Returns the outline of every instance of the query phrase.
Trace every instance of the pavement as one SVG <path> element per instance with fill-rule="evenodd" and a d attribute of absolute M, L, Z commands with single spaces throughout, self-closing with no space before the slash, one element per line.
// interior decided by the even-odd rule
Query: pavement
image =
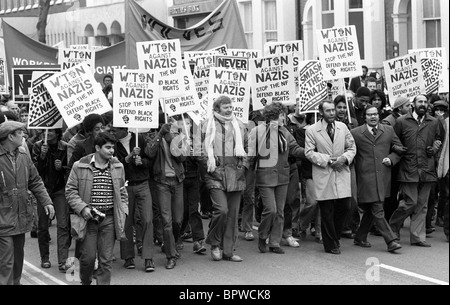
<path fill-rule="evenodd" d="M 184 242 L 184 249 L 180 251 L 182 256 L 174 270 L 165 270 L 166 257 L 157 246 L 154 259 L 156 271 L 152 273 L 144 273 L 144 261 L 140 258 L 135 258 L 136 270 L 123 269 L 123 260 L 120 260 L 120 244 L 116 242 L 114 254 L 117 259 L 113 264 L 112 285 L 190 285 L 199 287 L 213 285 L 245 286 L 250 285 L 415 285 L 449 285 L 449 245 L 441 227 L 426 239 L 433 246 L 429 248 L 414 247 L 409 244 L 409 224 L 405 222 L 405 226 L 401 232 L 401 243 L 403 248 L 395 254 L 388 253 L 383 238 L 369 235 L 368 241 L 372 244 L 372 248 L 364 249 L 353 245 L 353 240 L 345 239 L 341 240 L 342 255 L 337 256 L 324 253 L 323 246 L 315 242 L 313 237 L 308 234 L 307 239 L 300 242 L 300 248 L 283 247 L 285 255 L 269 253 L 263 254 L 258 251 L 257 231 L 254 231 L 255 241 L 249 242 L 243 239 L 244 233 L 240 233 L 235 252 L 245 260 L 241 263 L 236 263 L 223 261 L 217 262 L 212 261 L 209 248 L 205 255 L 193 254 L 191 242 Z M 22 285 L 80 285 L 78 264 L 66 274 L 60 273 L 57 268 L 56 249 L 56 224 L 49 229 L 52 239 L 50 247 L 50 260 L 53 266 L 49 269 L 41 269 L 37 238 L 33 239 L 27 234 L 25 249 L 25 262 L 22 280 Z M 74 255 L 74 242 L 70 250 L 70 256 Z M 204 229 L 208 229 L 208 221 L 204 219 Z"/>

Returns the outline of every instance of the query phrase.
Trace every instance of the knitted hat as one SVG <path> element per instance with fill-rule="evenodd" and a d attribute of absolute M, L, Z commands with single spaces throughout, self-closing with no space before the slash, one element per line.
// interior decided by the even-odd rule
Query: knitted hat
<path fill-rule="evenodd" d="M 395 102 L 393 108 L 396 109 L 397 109 L 410 102 L 410 100 L 408 98 L 404 97 L 398 97 Z"/>

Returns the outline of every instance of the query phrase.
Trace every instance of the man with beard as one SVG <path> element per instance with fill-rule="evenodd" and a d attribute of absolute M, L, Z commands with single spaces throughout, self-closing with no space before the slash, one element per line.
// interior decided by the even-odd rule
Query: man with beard
<path fill-rule="evenodd" d="M 399 206 L 390 219 L 390 224 L 394 232 L 400 238 L 400 230 L 405 220 L 410 216 L 412 216 L 410 228 L 410 241 L 412 245 L 422 247 L 432 247 L 426 241 L 426 220 L 428 199 L 432 186 L 437 180 L 437 174 L 435 164 L 435 158 L 442 145 L 442 138 L 439 120 L 427 114 L 428 108 L 428 104 L 427 97 L 423 95 L 418 95 L 413 102 L 414 111 L 398 119 L 394 128 L 399 138 L 407 150 L 400 164 L 398 179 L 400 183 L 400 191 L 404 196 L 404 200 L 400 202 Z"/>

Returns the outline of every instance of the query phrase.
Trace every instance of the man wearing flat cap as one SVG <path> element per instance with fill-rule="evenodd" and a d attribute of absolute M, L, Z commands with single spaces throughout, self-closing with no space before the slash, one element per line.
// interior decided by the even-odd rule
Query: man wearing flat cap
<path fill-rule="evenodd" d="M 411 112 L 411 100 L 405 97 L 398 97 L 394 103 L 393 108 L 393 113 L 387 117 L 383 120 L 380 122 L 384 125 L 388 125 L 394 127 L 398 118 Z"/>
<path fill-rule="evenodd" d="M 33 208 L 28 198 L 28 190 L 31 191 L 44 208 L 46 214 L 52 219 L 54 215 L 54 209 L 50 198 L 39 174 L 31 159 L 22 146 L 23 142 L 24 128 L 24 124 L 13 121 L 6 121 L 0 124 L 0 285 L 20 285 L 21 276 L 23 267 L 24 257 L 25 234 L 31 230 L 31 224 Z"/>

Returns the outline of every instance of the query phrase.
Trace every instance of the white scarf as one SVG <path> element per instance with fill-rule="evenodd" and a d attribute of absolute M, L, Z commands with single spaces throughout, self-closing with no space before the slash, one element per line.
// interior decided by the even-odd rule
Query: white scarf
<path fill-rule="evenodd" d="M 244 147 L 240 127 L 238 121 L 234 115 L 232 115 L 229 117 L 225 117 L 215 112 L 214 112 L 213 116 L 208 119 L 207 125 L 205 141 L 206 149 L 208 158 L 207 163 L 209 173 L 215 172 L 216 168 L 216 162 L 214 154 L 214 148 L 216 137 L 216 128 L 215 119 L 222 123 L 231 122 L 234 130 L 234 134 L 236 143 L 234 153 L 236 157 L 245 157 L 246 153 Z"/>

